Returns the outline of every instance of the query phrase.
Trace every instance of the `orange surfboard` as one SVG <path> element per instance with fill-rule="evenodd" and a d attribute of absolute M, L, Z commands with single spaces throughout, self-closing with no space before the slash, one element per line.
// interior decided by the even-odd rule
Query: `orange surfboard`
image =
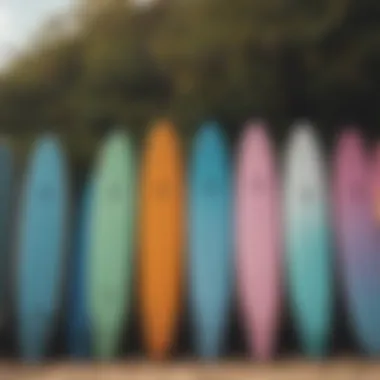
<path fill-rule="evenodd" d="M 181 152 L 179 141 L 173 126 L 168 122 L 164 121 L 156 124 L 148 135 L 142 163 L 140 194 L 141 198 L 140 213 L 140 275 L 139 282 L 141 313 L 144 344 L 150 357 L 157 359 L 163 359 L 171 349 L 176 333 L 181 300 L 182 264 L 183 244 L 184 194 L 183 171 Z"/>

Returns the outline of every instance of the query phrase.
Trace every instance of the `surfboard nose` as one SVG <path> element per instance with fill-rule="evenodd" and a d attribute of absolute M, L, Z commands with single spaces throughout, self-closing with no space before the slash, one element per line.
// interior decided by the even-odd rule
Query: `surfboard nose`
<path fill-rule="evenodd" d="M 222 129 L 221 125 L 216 121 L 209 121 L 202 124 L 200 128 L 196 134 L 194 140 L 193 154 L 200 155 L 206 154 L 205 150 L 211 159 L 215 152 L 219 151 L 221 146 L 225 145 L 225 138 Z M 204 153 L 195 153 L 198 152 L 203 152 Z"/>
<path fill-rule="evenodd" d="M 336 149 L 339 154 L 341 162 L 346 160 L 355 161 L 357 157 L 361 156 L 364 149 L 364 142 L 362 137 L 359 131 L 354 127 L 348 126 L 346 130 L 342 133 L 337 143 Z"/>
<path fill-rule="evenodd" d="M 380 224 L 380 143 L 378 143 L 374 149 L 372 167 L 372 207 L 375 220 L 378 227 Z"/>

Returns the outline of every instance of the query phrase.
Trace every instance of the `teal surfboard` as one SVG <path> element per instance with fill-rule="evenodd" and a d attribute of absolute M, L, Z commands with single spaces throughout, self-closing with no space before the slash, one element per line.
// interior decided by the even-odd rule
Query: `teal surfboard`
<path fill-rule="evenodd" d="M 87 295 L 92 344 L 95 357 L 99 359 L 109 359 L 117 355 L 123 331 L 130 312 L 133 256 L 135 196 L 135 157 L 130 137 L 122 131 L 117 131 L 110 134 L 103 143 L 97 157 L 93 179 L 92 218 L 89 231 L 90 247 L 87 264 L 88 275 L 87 286 Z"/>
<path fill-rule="evenodd" d="M 307 122 L 295 125 L 288 145 L 285 158 L 284 199 L 284 224 L 288 289 L 294 325 L 297 331 L 303 349 L 308 355 L 317 356 L 325 354 L 331 329 L 332 313 L 332 266 L 333 262 L 330 238 L 329 196 L 327 186 L 327 178 L 320 146 L 312 128 Z"/>
<path fill-rule="evenodd" d="M 47 353 L 48 347 L 55 325 L 62 298 L 62 279 L 65 267 L 65 254 L 68 247 L 68 217 L 69 207 L 68 184 L 68 175 L 65 156 L 58 138 L 52 135 L 44 135 L 36 141 L 26 169 L 19 209 L 18 244 L 17 297 L 16 301 L 19 343 L 22 358 L 28 361 L 41 360 Z"/>
<path fill-rule="evenodd" d="M 212 358 L 218 356 L 222 351 L 226 342 L 226 333 L 230 312 L 234 266 L 233 253 L 232 192 L 230 158 L 228 152 L 226 140 L 219 125 L 214 122 L 204 123 L 194 138 L 189 176 L 189 203 L 188 207 L 189 223 L 189 282 L 190 310 L 193 318 L 194 334 L 194 340 L 197 354 L 204 358 Z"/>

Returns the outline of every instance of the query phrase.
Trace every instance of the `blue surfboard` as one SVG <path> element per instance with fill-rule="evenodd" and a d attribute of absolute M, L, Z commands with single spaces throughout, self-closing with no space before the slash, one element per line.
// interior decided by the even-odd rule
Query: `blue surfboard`
<path fill-rule="evenodd" d="M 68 350 L 70 355 L 75 358 L 87 358 L 90 354 L 90 340 L 89 321 L 87 312 L 85 292 L 86 274 L 85 269 L 86 257 L 89 247 L 89 226 L 91 218 L 92 187 L 92 183 L 88 182 L 84 189 L 77 214 L 74 249 L 74 252 L 71 265 L 71 274 L 69 278 L 69 294 L 68 298 L 69 303 L 68 308 L 69 313 L 68 318 Z"/>
<path fill-rule="evenodd" d="M 189 263 L 190 307 L 194 329 L 195 346 L 197 354 L 204 358 L 214 358 L 222 353 L 229 313 L 233 273 L 232 240 L 231 178 L 229 157 L 226 142 L 219 125 L 213 121 L 203 125 L 196 135 L 193 144 L 190 167 L 189 190 Z"/>
<path fill-rule="evenodd" d="M 49 343 L 53 333 L 61 304 L 62 279 L 64 264 L 64 256 L 67 245 L 68 210 L 69 206 L 67 169 L 65 156 L 58 138 L 53 135 L 46 134 L 37 140 L 28 162 L 20 201 L 18 239 L 17 308 L 19 342 L 21 357 L 27 361 L 38 361 L 43 359 L 47 353 Z"/>
<path fill-rule="evenodd" d="M 10 235 L 12 222 L 11 217 L 13 202 L 12 189 L 13 191 L 14 179 L 13 152 L 8 144 L 2 143 L 0 145 L 0 328 L 4 328 L 4 324 L 9 315 L 10 302 L 7 300 L 10 298 L 9 279 L 10 281 L 9 275 L 10 257 L 8 253 L 10 248 Z"/>

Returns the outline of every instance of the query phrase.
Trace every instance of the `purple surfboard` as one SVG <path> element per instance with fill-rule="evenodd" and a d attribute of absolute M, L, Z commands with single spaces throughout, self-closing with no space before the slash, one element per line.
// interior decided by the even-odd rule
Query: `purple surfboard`
<path fill-rule="evenodd" d="M 335 183 L 334 196 L 336 216 L 335 220 L 341 275 L 347 306 L 347 313 L 354 333 L 361 347 L 369 354 L 380 354 L 380 348 L 380 251 L 376 246 L 375 216 L 372 195 L 372 167 L 362 139 L 358 132 L 353 129 L 348 129 L 341 137 L 338 143 L 335 160 Z"/>

